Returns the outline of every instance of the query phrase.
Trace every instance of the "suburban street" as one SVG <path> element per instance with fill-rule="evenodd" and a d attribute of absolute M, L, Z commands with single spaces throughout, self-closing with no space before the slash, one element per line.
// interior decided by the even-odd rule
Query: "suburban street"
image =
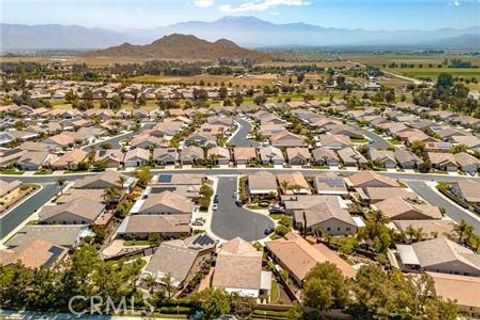
<path fill-rule="evenodd" d="M 228 240 L 232 239 L 238 236 L 249 242 L 261 239 L 266 237 L 264 233 L 265 229 L 270 228 L 274 228 L 274 224 L 272 220 L 266 216 L 247 210 L 241 207 L 236 206 L 233 195 L 236 190 L 237 181 L 237 177 L 220 177 L 218 183 L 217 192 L 219 199 L 218 210 L 213 211 L 213 215 L 211 227 L 213 233 L 219 237 Z"/>
<path fill-rule="evenodd" d="M 229 143 L 233 145 L 234 146 L 242 147 L 247 146 L 258 146 L 258 142 L 247 139 L 247 135 L 249 134 L 252 129 L 251 125 L 248 121 L 240 117 L 235 119 L 239 126 L 239 128 L 234 135 L 230 138 Z"/>
<path fill-rule="evenodd" d="M 0 239 L 9 233 L 52 198 L 56 194 L 57 190 L 57 185 L 53 184 L 45 184 L 42 189 L 29 198 L 22 202 L 11 210 L 4 214 L 0 216 Z"/>
<path fill-rule="evenodd" d="M 263 238 L 265 228 L 273 226 L 273 222 L 266 217 L 236 206 L 232 197 L 236 187 L 236 177 L 229 178 L 220 177 L 217 190 L 220 200 L 219 209 L 213 214 L 212 229 L 217 236 L 227 240 L 239 236 L 247 240 L 251 241 Z M 4 236 L 50 199 L 56 192 L 56 180 L 61 177 L 68 181 L 73 181 L 89 175 L 98 174 L 95 172 L 61 175 L 39 175 L 35 176 L 1 175 L 2 180 L 8 181 L 19 180 L 26 183 L 36 183 L 44 185 L 44 189 L 15 208 L 7 215 L 0 219 L 0 235 Z M 473 225 L 480 232 L 480 218 L 476 219 L 457 206 L 451 203 L 430 189 L 424 182 L 436 181 L 451 182 L 467 179 L 480 179 L 479 177 L 459 176 L 452 176 L 444 174 L 431 174 L 378 172 L 391 178 L 404 180 L 409 186 L 423 198 L 433 204 L 445 208 L 448 216 L 457 221 L 464 219 Z M 202 168 L 194 169 L 152 169 L 152 173 L 163 173 L 167 174 L 184 173 L 201 173 L 207 175 L 243 175 L 262 170 L 267 170 L 275 174 L 282 172 L 299 171 L 309 177 L 322 172 L 335 170 L 325 169 L 284 168 L 280 169 L 272 168 L 216 168 L 212 169 Z M 347 176 L 356 172 L 337 170 L 343 176 Z"/>
<path fill-rule="evenodd" d="M 381 136 L 374 132 L 368 130 L 363 134 L 366 136 L 370 139 L 369 147 L 373 149 L 386 149 L 391 146 L 391 144 Z"/>
<path fill-rule="evenodd" d="M 465 212 L 465 210 L 457 205 L 452 203 L 441 195 L 432 190 L 426 183 L 417 181 L 405 181 L 406 184 L 415 192 L 428 202 L 433 205 L 444 208 L 447 216 L 459 223 L 462 219 L 474 226 L 476 232 L 480 232 L 480 216 L 476 219 L 470 215 Z"/>

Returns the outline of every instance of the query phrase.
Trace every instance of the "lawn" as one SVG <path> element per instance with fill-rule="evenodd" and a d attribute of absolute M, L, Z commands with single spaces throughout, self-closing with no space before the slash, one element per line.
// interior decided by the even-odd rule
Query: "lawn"
<path fill-rule="evenodd" d="M 278 283 L 274 280 L 272 280 L 271 283 L 270 301 L 272 303 L 278 302 L 278 301 L 280 297 L 280 289 Z"/>
<path fill-rule="evenodd" d="M 150 245 L 149 241 L 147 240 L 127 240 L 124 242 L 124 246 L 146 246 Z"/>
<path fill-rule="evenodd" d="M 1 171 L 0 169 L 0 174 L 13 175 L 23 175 L 24 173 L 23 171 L 19 171 L 15 169 L 2 169 Z"/>

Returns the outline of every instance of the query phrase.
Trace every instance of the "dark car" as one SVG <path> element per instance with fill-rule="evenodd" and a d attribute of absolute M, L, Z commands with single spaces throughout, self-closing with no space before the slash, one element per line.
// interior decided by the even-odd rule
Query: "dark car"
<path fill-rule="evenodd" d="M 286 213 L 286 209 L 280 206 L 273 206 L 269 208 L 269 213 L 272 214 L 284 214 Z"/>
<path fill-rule="evenodd" d="M 213 202 L 216 203 L 220 202 L 219 201 L 219 197 L 217 193 L 214 197 L 214 198 Z"/>
<path fill-rule="evenodd" d="M 240 200 L 236 200 L 235 203 L 238 207 L 242 207 L 243 206 L 243 202 Z"/>
<path fill-rule="evenodd" d="M 264 235 L 268 235 L 274 232 L 274 228 L 266 228 L 264 231 Z"/>

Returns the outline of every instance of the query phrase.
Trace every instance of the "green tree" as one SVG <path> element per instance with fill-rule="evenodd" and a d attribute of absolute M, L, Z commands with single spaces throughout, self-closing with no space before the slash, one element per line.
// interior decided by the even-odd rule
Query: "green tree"
<path fill-rule="evenodd" d="M 309 308 L 321 311 L 329 310 L 334 307 L 339 308 L 343 308 L 346 304 L 348 300 L 348 295 L 349 289 L 343 274 L 335 265 L 329 262 L 318 264 L 309 272 L 305 280 L 304 287 L 304 305 Z"/>
<path fill-rule="evenodd" d="M 197 292 L 193 295 L 193 300 L 205 313 L 206 319 L 213 319 L 217 318 L 222 315 L 227 314 L 231 311 L 231 299 L 230 295 L 221 289 L 213 288 L 208 289 Z"/>
<path fill-rule="evenodd" d="M 152 179 L 153 175 L 151 172 L 149 167 L 143 167 L 141 168 L 140 168 L 135 171 L 135 175 L 138 180 L 138 184 L 143 187 L 147 186 L 151 179 Z"/>

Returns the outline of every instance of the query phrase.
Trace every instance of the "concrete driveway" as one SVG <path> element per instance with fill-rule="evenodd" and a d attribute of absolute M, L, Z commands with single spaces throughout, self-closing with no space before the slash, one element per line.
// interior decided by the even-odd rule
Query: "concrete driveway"
<path fill-rule="evenodd" d="M 236 205 L 233 195 L 236 190 L 237 181 L 237 177 L 219 177 L 217 192 L 219 199 L 218 210 L 213 212 L 211 227 L 212 232 L 217 236 L 225 240 L 230 240 L 238 236 L 245 240 L 250 242 L 265 238 L 264 230 L 268 228 L 274 228 L 274 222 L 267 216 L 250 211 Z"/>

